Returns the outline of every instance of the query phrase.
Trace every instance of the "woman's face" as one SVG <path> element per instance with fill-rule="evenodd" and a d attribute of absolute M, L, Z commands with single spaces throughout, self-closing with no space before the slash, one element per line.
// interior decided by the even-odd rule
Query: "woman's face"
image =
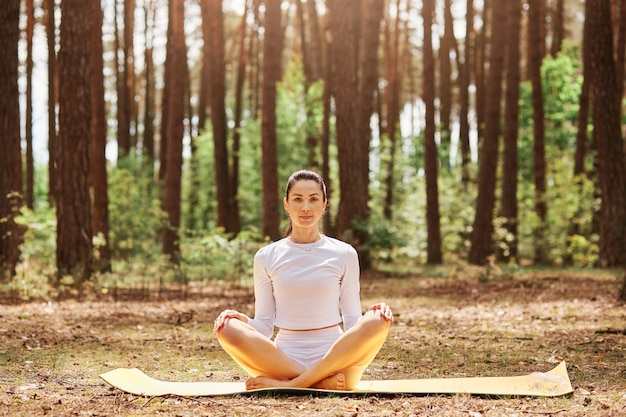
<path fill-rule="evenodd" d="M 288 196 L 284 200 L 284 207 L 290 217 L 293 227 L 303 227 L 316 226 L 319 220 L 326 210 L 327 203 L 324 199 L 323 193 L 321 187 L 316 181 L 310 180 L 299 180 L 292 185 Z"/>

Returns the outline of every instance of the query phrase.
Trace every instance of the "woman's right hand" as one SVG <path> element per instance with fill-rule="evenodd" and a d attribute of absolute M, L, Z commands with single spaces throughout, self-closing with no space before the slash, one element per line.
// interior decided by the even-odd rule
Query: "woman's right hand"
<path fill-rule="evenodd" d="M 246 323 L 248 322 L 248 316 L 235 310 L 230 310 L 228 309 L 221 312 L 215 320 L 213 330 L 218 333 L 224 326 L 227 319 L 232 318 L 237 319 Z"/>

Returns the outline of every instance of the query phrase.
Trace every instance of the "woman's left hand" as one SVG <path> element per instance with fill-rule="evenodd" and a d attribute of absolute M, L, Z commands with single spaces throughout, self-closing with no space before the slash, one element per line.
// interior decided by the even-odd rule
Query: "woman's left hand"
<path fill-rule="evenodd" d="M 373 305 L 368 310 L 375 311 L 379 310 L 381 314 L 384 319 L 390 322 L 394 321 L 393 320 L 393 314 L 391 308 L 385 303 L 384 302 L 380 302 Z"/>

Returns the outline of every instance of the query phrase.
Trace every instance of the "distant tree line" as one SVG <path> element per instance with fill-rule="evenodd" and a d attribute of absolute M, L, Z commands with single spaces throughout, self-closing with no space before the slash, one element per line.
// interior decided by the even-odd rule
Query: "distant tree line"
<path fill-rule="evenodd" d="M 462 257 L 470 263 L 520 262 L 520 227 L 532 228 L 532 252 L 527 260 L 539 264 L 552 263 L 549 227 L 553 217 L 565 217 L 568 248 L 580 240 L 597 245 L 597 267 L 623 267 L 626 263 L 626 187 L 623 101 L 626 40 L 626 2 L 618 0 L 516 0 L 503 2 L 463 0 L 243 0 L 236 2 L 217 0 L 6 0 L 0 11 L 0 128 L 0 263 L 5 281 L 15 274 L 26 225 L 17 221 L 21 211 L 36 207 L 35 159 L 33 155 L 33 66 L 45 66 L 48 77 L 48 130 L 47 203 L 56 211 L 56 273 L 88 279 L 94 271 L 110 269 L 113 261 L 109 219 L 111 170 L 130 157 L 154 177 L 166 223 L 160 229 L 161 253 L 175 264 L 180 262 L 183 229 L 209 223 L 232 238 L 250 225 L 242 216 L 242 169 L 255 163 L 259 168 L 260 235 L 276 241 L 281 235 L 281 189 L 287 167 L 315 169 L 328 179 L 333 211 L 324 219 L 326 232 L 351 242 L 360 252 L 364 269 L 369 267 L 378 218 L 397 231 L 407 217 L 411 181 L 424 183 L 425 263 L 440 264 L 446 258 L 446 217 L 443 213 L 444 177 L 458 183 L 456 202 L 471 201 L 473 216 L 461 236 Z M 291 106 L 301 112 L 304 141 L 280 135 L 287 120 L 278 107 L 291 71 L 301 72 L 300 93 Z M 212 152 L 210 192 L 201 179 L 203 146 Z M 248 125 L 259 125 L 254 152 L 243 146 Z M 570 161 L 567 186 L 556 173 L 564 159 Z M 192 215 L 202 196 L 211 195 L 211 208 Z M 34 62 L 33 48 L 48 48 L 47 62 Z M 113 143 L 118 160 L 107 160 L 105 149 Z M 591 184 L 594 204 L 586 202 L 585 184 Z M 547 64 L 569 59 L 560 69 Z M 98 237 L 98 258 L 94 259 L 94 238 Z M 568 86 L 561 85 L 566 73 L 573 82 Z M 557 194 L 550 189 L 569 187 Z M 46 36 L 34 36 L 38 27 Z M 573 262 L 564 255 L 559 263 Z"/>

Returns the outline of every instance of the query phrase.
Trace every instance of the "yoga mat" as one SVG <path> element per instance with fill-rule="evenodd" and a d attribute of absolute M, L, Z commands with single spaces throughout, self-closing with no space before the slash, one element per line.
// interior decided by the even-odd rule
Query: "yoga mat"
<path fill-rule="evenodd" d="M 190 397 L 217 396 L 271 392 L 282 393 L 280 392 L 310 394 L 330 393 L 342 395 L 403 394 L 416 395 L 439 394 L 466 394 L 490 396 L 521 396 L 554 397 L 573 393 L 565 362 L 561 362 L 557 367 L 545 373 L 534 372 L 528 375 L 495 377 L 441 378 L 361 381 L 354 391 L 323 390 L 310 388 L 271 388 L 246 391 L 244 382 L 171 382 L 154 379 L 136 368 L 120 368 L 101 374 L 101 378 L 112 386 L 126 392 L 143 396 L 160 396 L 173 395 Z"/>

